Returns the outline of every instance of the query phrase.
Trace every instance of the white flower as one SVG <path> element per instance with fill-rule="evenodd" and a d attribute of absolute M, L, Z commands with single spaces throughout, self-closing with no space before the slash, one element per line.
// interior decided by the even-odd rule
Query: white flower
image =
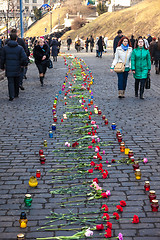
<path fill-rule="evenodd" d="M 90 228 L 88 228 L 85 233 L 85 236 L 88 237 L 92 236 L 93 235 L 93 231 L 90 230 Z"/>

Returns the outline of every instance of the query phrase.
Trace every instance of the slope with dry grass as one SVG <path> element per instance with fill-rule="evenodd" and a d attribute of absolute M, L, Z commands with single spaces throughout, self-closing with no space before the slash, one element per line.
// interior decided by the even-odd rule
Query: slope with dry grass
<path fill-rule="evenodd" d="M 89 36 L 89 35 L 93 35 L 95 37 L 101 35 L 107 35 L 109 39 L 113 39 L 117 33 L 117 30 L 122 29 L 125 35 L 129 36 L 132 34 L 136 36 L 140 35 L 145 36 L 150 33 L 151 35 L 155 35 L 156 36 L 160 35 L 160 0 L 144 0 L 144 1 L 130 8 L 116 12 L 110 13 L 105 13 L 98 17 L 97 19 L 78 30 L 76 31 L 70 30 L 72 31 L 67 32 L 63 37 L 63 39 L 66 39 L 69 34 L 73 40 L 77 35 L 81 37 L 81 38 L 85 38 Z"/>

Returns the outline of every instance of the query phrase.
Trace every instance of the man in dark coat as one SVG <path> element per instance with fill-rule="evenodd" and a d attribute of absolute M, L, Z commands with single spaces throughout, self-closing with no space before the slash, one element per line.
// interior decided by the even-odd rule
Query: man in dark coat
<path fill-rule="evenodd" d="M 120 30 L 116 33 L 118 34 L 114 39 L 113 46 L 114 54 L 116 51 L 116 49 L 118 45 L 118 43 L 123 36 L 122 31 Z"/>
<path fill-rule="evenodd" d="M 13 34 L 10 34 L 10 39 L 7 44 L 3 49 L 2 51 L 1 64 L 1 69 L 6 71 L 6 75 L 8 80 L 9 100 L 10 101 L 11 101 L 15 98 L 13 97 L 18 97 L 19 93 L 19 80 L 21 71 L 21 67 L 25 66 L 27 63 L 27 57 L 23 48 L 24 47 L 19 46 L 17 42 L 17 36 L 15 33 L 11 33 Z"/>
<path fill-rule="evenodd" d="M 18 45 L 22 46 L 26 54 L 27 52 L 26 45 L 23 39 L 18 37 L 17 32 L 17 30 L 16 29 L 12 29 L 11 32 L 11 34 L 16 34 L 17 36 L 17 41 Z M 24 68 L 22 66 L 20 76 L 19 82 L 20 80 L 19 84 L 19 88 L 22 90 L 24 90 L 23 83 L 24 72 Z M 5 44 L 7 44 L 10 39 L 9 39 L 7 40 L 6 40 Z"/>
<path fill-rule="evenodd" d="M 91 34 L 89 41 L 90 43 L 90 51 L 93 52 L 94 43 L 94 39 Z"/>
<path fill-rule="evenodd" d="M 71 40 L 70 35 L 67 40 L 67 49 L 70 50 L 70 46 L 72 43 L 72 38 Z"/>

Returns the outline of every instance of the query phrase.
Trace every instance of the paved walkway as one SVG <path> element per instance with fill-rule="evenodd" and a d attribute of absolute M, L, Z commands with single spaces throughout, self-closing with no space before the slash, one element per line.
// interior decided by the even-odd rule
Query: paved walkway
<path fill-rule="evenodd" d="M 40 85 L 38 78 L 38 72 L 34 64 L 29 66 L 28 79 L 24 81 L 25 91 L 20 91 L 20 97 L 12 102 L 8 102 L 7 80 L 0 81 L 0 88 L 1 94 L 0 99 L 1 113 L 0 117 L 1 127 L 0 133 L 1 145 L 0 159 L 1 163 L 0 170 L 0 174 L 1 184 L 0 189 L 1 193 L 0 210 L 0 239 L 16 239 L 17 234 L 21 232 L 26 233 L 26 238 L 31 240 L 37 237 L 49 237 L 54 235 L 53 231 L 47 232 L 43 230 L 37 231 L 37 228 L 44 226 L 46 221 L 45 217 L 50 215 L 50 211 L 61 212 L 65 212 L 65 210 L 54 205 L 59 199 L 50 195 L 53 185 L 51 182 L 53 174 L 48 172 L 51 168 L 59 168 L 54 157 L 52 151 L 56 143 L 48 138 L 48 132 L 52 123 L 52 107 L 55 95 L 61 88 L 67 70 L 62 57 L 58 57 L 58 62 L 54 64 L 54 70 L 48 70 L 43 89 Z M 135 181 L 134 173 L 131 166 L 123 165 L 109 169 L 111 178 L 103 186 L 110 189 L 112 193 L 110 201 L 126 200 L 127 206 L 123 213 L 123 219 L 118 223 L 113 223 L 113 235 L 117 236 L 118 232 L 122 232 L 125 240 L 160 240 L 160 213 L 155 213 L 151 212 L 150 204 L 146 193 L 143 188 L 145 180 L 149 180 L 151 185 L 151 189 L 156 191 L 157 199 L 160 199 L 160 121 L 160 97 L 159 76 L 155 75 L 153 69 L 151 74 L 152 82 L 152 86 L 151 90 L 146 90 L 144 101 L 134 97 L 134 80 L 130 74 L 126 94 L 126 98 L 121 100 L 117 98 L 117 79 L 116 74 L 110 73 L 109 68 L 112 60 L 112 56 L 110 52 L 104 55 L 102 59 L 97 59 L 94 53 L 76 53 L 73 49 L 71 52 L 83 58 L 92 71 L 95 81 L 93 88 L 95 102 L 109 119 L 109 123 L 116 122 L 118 127 L 122 129 L 125 143 L 128 147 L 133 149 L 136 159 L 140 158 L 147 157 L 150 162 L 146 165 L 141 164 L 142 178 L 139 182 Z M 42 175 L 37 188 L 31 189 L 28 184 L 30 176 L 34 175 L 37 169 L 41 169 Z M 44 139 L 48 140 L 48 147 L 45 153 L 47 160 L 44 166 L 40 165 L 38 152 L 42 145 Z M 115 137 L 111 130 L 101 127 L 99 131 L 99 134 L 103 141 L 114 141 Z M 107 157 L 110 162 L 112 158 L 119 160 L 119 146 L 116 142 L 108 150 Z M 28 227 L 25 229 L 20 229 L 19 224 L 19 217 L 22 210 L 26 210 L 28 221 Z M 24 197 L 26 193 L 32 194 L 33 200 L 32 206 L 29 210 L 24 207 Z M 140 217 L 140 224 L 130 224 L 128 219 L 132 218 L 135 213 Z"/>

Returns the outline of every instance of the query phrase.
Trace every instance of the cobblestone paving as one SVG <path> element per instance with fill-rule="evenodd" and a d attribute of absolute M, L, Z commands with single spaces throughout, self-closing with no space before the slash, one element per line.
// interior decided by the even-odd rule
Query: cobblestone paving
<path fill-rule="evenodd" d="M 46 224 L 46 216 L 50 216 L 51 211 L 67 213 L 67 210 L 55 204 L 60 201 L 59 197 L 54 197 L 49 193 L 53 186 L 51 182 L 53 173 L 47 172 L 51 169 L 60 167 L 53 155 L 52 151 L 55 146 L 55 142 L 59 140 L 58 136 L 52 139 L 48 139 L 48 132 L 52 123 L 52 106 L 55 95 L 60 89 L 67 69 L 64 65 L 63 59 L 59 57 L 58 62 L 54 64 L 54 69 L 47 72 L 44 87 L 40 87 L 37 70 L 34 65 L 29 66 L 28 78 L 24 83 L 25 91 L 20 91 L 20 97 L 12 102 L 8 102 L 7 84 L 6 80 L 0 82 L 1 96 L 0 95 L 1 116 L 0 114 L 1 126 L 0 134 L 1 142 L 1 148 L 0 157 L 1 165 L 0 170 L 1 184 L 0 188 L 1 192 L 0 211 L 0 239 L 16 239 L 17 234 L 21 232 L 25 233 L 27 239 L 36 239 L 36 237 L 46 237 L 72 234 L 65 231 L 56 233 L 51 231 L 36 230 Z M 160 213 L 153 213 L 151 210 L 148 195 L 144 190 L 144 181 L 149 180 L 151 185 L 151 189 L 156 191 L 157 199 L 160 199 L 160 181 L 159 177 L 160 167 L 160 115 L 159 111 L 160 103 L 160 99 L 159 76 L 154 75 L 154 69 L 151 74 L 152 80 L 152 86 L 151 90 L 146 90 L 144 101 L 134 97 L 134 80 L 130 74 L 125 99 L 121 100 L 117 98 L 117 78 L 114 73 L 110 73 L 109 68 L 112 60 L 112 56 L 110 52 L 104 55 L 102 59 L 97 59 L 94 53 L 76 53 L 73 49 L 71 52 L 83 58 L 92 70 L 95 81 L 93 88 L 94 100 L 109 120 L 109 124 L 116 121 L 118 128 L 122 128 L 124 140 L 127 146 L 133 150 L 135 154 L 135 158 L 146 157 L 151 161 L 145 165 L 141 164 L 142 178 L 136 182 L 132 166 L 122 165 L 108 169 L 110 176 L 106 183 L 104 180 L 103 187 L 109 189 L 112 194 L 109 199 L 110 203 L 114 202 L 118 205 L 118 201 L 123 199 L 127 202 L 127 206 L 122 214 L 122 220 L 113 224 L 113 235 L 117 236 L 119 232 L 122 232 L 125 240 L 160 240 Z M 112 158 L 118 160 L 120 157 L 119 150 L 119 146 L 116 141 L 115 134 L 108 128 L 101 126 L 99 130 L 99 135 L 104 142 L 115 141 L 112 146 L 107 147 L 107 157 L 110 162 Z M 37 188 L 29 188 L 28 181 L 30 176 L 34 175 L 37 169 L 41 169 L 42 175 Z M 48 140 L 48 146 L 45 152 L 47 160 L 44 166 L 40 165 L 38 152 L 42 145 L 44 139 Z M 28 227 L 25 229 L 20 229 L 18 220 L 22 210 L 26 210 L 28 221 Z M 24 205 L 24 197 L 26 193 L 30 193 L 33 198 L 33 203 L 29 211 Z M 132 224 L 130 219 L 136 214 L 140 217 L 140 224 Z M 75 206 L 73 211 L 81 213 L 85 210 L 85 205 L 79 208 Z M 93 210 L 94 206 L 90 206 L 88 210 Z M 94 240 L 101 239 L 97 236 Z"/>

